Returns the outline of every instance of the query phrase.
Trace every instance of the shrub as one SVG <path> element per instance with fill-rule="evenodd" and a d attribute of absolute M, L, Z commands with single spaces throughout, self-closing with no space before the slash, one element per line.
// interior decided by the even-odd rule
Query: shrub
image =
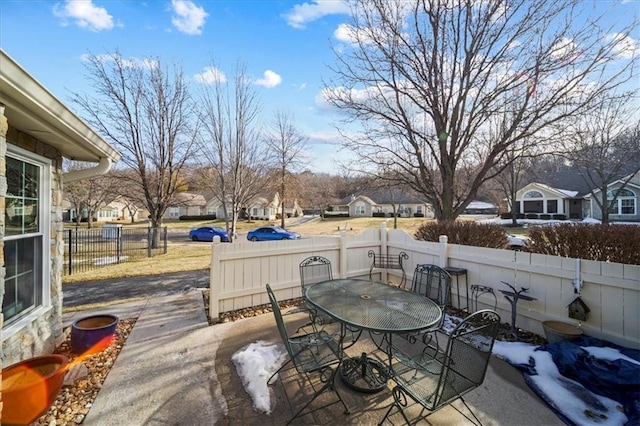
<path fill-rule="evenodd" d="M 179 220 L 183 221 L 187 221 L 194 220 L 192 221 L 199 220 L 216 220 L 216 216 L 215 214 L 212 214 L 208 215 L 183 215 L 179 217 Z"/>
<path fill-rule="evenodd" d="M 552 215 L 552 218 L 555 220 L 559 220 L 563 221 L 567 219 L 566 215 L 564 214 L 560 214 L 556 213 Z"/>
<path fill-rule="evenodd" d="M 383 212 L 373 212 L 372 215 L 374 217 L 385 217 L 385 213 Z"/>
<path fill-rule="evenodd" d="M 526 213 L 525 215 L 526 219 L 537 219 L 539 218 L 539 214 L 537 213 Z"/>
<path fill-rule="evenodd" d="M 540 219 L 545 220 L 549 220 L 551 219 L 551 215 L 549 214 L 540 214 L 539 217 Z"/>
<path fill-rule="evenodd" d="M 424 214 L 422 213 L 414 213 L 413 216 L 416 217 L 424 217 Z"/>
<path fill-rule="evenodd" d="M 506 248 L 507 244 L 507 235 L 505 231 L 501 226 L 489 224 L 484 224 L 471 221 L 456 221 L 454 222 L 429 222 L 421 224 L 415 234 L 417 240 L 438 242 L 440 235 L 447 235 L 449 243 L 473 246 L 495 248 Z"/>
<path fill-rule="evenodd" d="M 608 224 L 579 224 L 567 223 L 554 226 L 534 227 L 529 229 L 527 251 L 536 253 L 591 260 L 613 262 L 627 264 L 640 264 L 640 226 Z"/>

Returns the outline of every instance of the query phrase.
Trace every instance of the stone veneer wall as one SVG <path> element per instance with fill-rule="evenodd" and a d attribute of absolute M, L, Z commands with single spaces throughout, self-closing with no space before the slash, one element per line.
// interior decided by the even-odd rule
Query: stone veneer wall
<path fill-rule="evenodd" d="M 4 316 L 1 308 L 4 295 L 4 279 L 6 271 L 4 260 L 4 248 L 5 216 L 5 199 L 7 186 L 6 173 L 6 152 L 7 150 L 6 135 L 8 128 L 7 120 L 4 114 L 5 109 L 4 105 L 0 104 L 0 343 L 3 339 L 3 334 L 2 330 L 4 322 Z M 3 360 L 4 353 L 0 344 L 0 370 L 4 367 Z M 1 422 L 2 398 L 2 392 L 0 392 L 0 422 Z M 0 390 L 2 387 L 2 379 L 0 374 Z"/>
<path fill-rule="evenodd" d="M 0 213 L 0 233 L 4 236 L 4 216 L 5 198 L 7 186 L 5 173 L 7 144 L 12 144 L 41 156 L 52 160 L 51 177 L 50 248 L 50 259 L 49 263 L 43 258 L 43 267 L 50 273 L 50 290 L 51 306 L 45 313 L 32 321 L 19 331 L 5 340 L 5 336 L 0 334 L 2 345 L 0 352 L 0 366 L 9 365 L 24 359 L 52 352 L 64 339 L 62 324 L 62 284 L 61 277 L 64 251 L 62 212 L 63 187 L 62 180 L 62 157 L 60 152 L 51 146 L 16 129 L 11 127 L 11 123 L 6 124 L 5 114 L 0 114 L 5 123 L 0 136 Z M 3 254 L 2 268 L 0 272 L 0 295 L 4 295 L 4 283 L 5 271 Z M 0 324 L 4 317 L 0 314 Z"/>

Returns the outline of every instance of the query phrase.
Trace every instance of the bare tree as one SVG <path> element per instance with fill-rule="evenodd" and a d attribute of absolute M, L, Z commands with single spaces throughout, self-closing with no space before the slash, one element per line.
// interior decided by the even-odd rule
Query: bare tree
<path fill-rule="evenodd" d="M 591 114 L 581 117 L 574 125 L 567 137 L 573 142 L 572 149 L 567 156 L 571 160 L 591 189 L 591 198 L 601 212 L 602 223 L 609 223 L 610 210 L 616 205 L 619 193 L 640 169 L 640 122 L 632 109 L 631 98 L 626 96 L 621 98 L 601 103 Z M 610 184 L 620 179 L 624 179 L 619 188 L 610 194 Z"/>
<path fill-rule="evenodd" d="M 497 168 L 503 170 L 495 176 L 495 181 L 501 189 L 502 196 L 506 197 L 513 227 L 518 226 L 517 217 L 516 202 L 517 192 L 522 186 L 527 173 L 531 171 L 531 159 L 534 154 L 529 143 L 525 142 L 524 144 L 517 144 L 506 149 L 503 157 L 504 166 L 498 163 Z M 522 149 L 520 145 L 525 145 L 529 149 Z"/>
<path fill-rule="evenodd" d="M 89 55 L 86 60 L 88 77 L 97 95 L 92 96 L 73 93 L 72 101 L 81 108 L 90 124 L 121 151 L 123 164 L 136 171 L 135 175 L 126 175 L 122 185 L 130 185 L 138 187 L 149 215 L 152 227 L 156 229 L 162 225 L 163 216 L 181 186 L 180 175 L 182 169 L 194 153 L 194 111 L 186 80 L 181 69 L 175 65 L 171 71 L 162 65 L 160 59 L 146 59 L 139 61 L 125 59 L 117 52 L 104 56 Z M 152 243 L 154 247 L 158 245 L 158 234 L 156 231 Z"/>
<path fill-rule="evenodd" d="M 266 145 L 262 143 L 257 121 L 261 105 L 255 92 L 251 89 L 245 66 L 238 63 L 232 87 L 222 77 L 215 80 L 211 85 L 207 85 L 202 93 L 201 112 L 203 152 L 212 173 L 210 189 L 215 192 L 224 209 L 227 230 L 232 240 L 235 236 L 240 212 L 253 200 L 264 191 L 268 182 L 265 177 L 269 166 Z"/>
<path fill-rule="evenodd" d="M 309 171 L 298 174 L 298 182 L 300 187 L 304 188 L 300 193 L 299 199 L 304 207 L 313 211 L 318 211 L 322 219 L 324 220 L 325 211 L 329 205 L 337 200 L 337 189 L 339 177 L 330 175 L 325 173 L 313 173 Z"/>
<path fill-rule="evenodd" d="M 554 137 L 558 126 L 564 119 L 589 110 L 596 101 L 632 78 L 638 57 L 629 34 L 637 27 L 635 21 L 624 28 L 602 29 L 599 21 L 580 9 L 580 0 L 503 1 L 449 0 L 418 0 L 411 2 L 388 0 L 354 0 L 352 22 L 343 28 L 351 45 L 335 49 L 336 64 L 331 67 L 334 74 L 324 91 L 326 101 L 345 114 L 341 126 L 345 148 L 354 152 L 361 161 L 356 166 L 379 170 L 391 165 L 400 169 L 398 179 L 426 197 L 433 205 L 436 218 L 445 221 L 454 220 L 475 197 L 481 185 L 509 164 L 505 154 L 512 147 L 536 141 L 531 136 Z M 490 127 L 503 129 L 499 133 L 491 135 Z"/>
<path fill-rule="evenodd" d="M 107 174 L 65 183 L 64 188 L 64 195 L 76 212 L 75 221 L 78 226 L 81 221 L 84 213 L 87 215 L 87 228 L 92 228 L 94 218 L 96 213 L 100 208 L 105 206 L 115 199 L 117 195 L 117 185 L 112 174 Z M 78 163 L 69 165 L 68 170 L 81 170 L 89 167 Z"/>
<path fill-rule="evenodd" d="M 292 173 L 297 171 L 307 163 L 304 153 L 308 140 L 294 125 L 293 118 L 289 113 L 279 110 L 274 113 L 274 115 L 271 132 L 267 136 L 267 144 L 270 151 L 274 158 L 274 163 L 278 170 L 278 178 L 280 199 L 281 217 L 281 227 L 285 229 L 285 201 L 288 197 L 287 186 L 287 181 L 291 179 Z"/>

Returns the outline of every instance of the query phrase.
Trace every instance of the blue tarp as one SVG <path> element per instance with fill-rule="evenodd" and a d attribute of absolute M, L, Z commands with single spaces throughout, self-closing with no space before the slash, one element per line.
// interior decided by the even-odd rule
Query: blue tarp
<path fill-rule="evenodd" d="M 590 346 L 618 349 L 623 355 L 640 362 L 640 350 L 623 347 L 606 341 L 587 336 L 585 336 L 577 340 L 545 344 L 537 349 L 550 352 L 559 372 L 564 376 L 579 382 L 587 389 L 596 394 L 605 396 L 621 403 L 628 419 L 627 426 L 640 425 L 640 365 L 626 360 L 620 359 L 612 361 L 595 358 L 582 348 Z"/>

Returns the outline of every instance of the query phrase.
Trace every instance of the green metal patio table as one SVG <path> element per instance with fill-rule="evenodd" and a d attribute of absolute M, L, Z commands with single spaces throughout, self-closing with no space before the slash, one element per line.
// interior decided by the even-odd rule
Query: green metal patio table
<path fill-rule="evenodd" d="M 391 366 L 391 348 L 393 335 L 414 333 L 431 327 L 440 322 L 443 312 L 435 302 L 421 295 L 377 281 L 357 279 L 336 279 L 318 283 L 308 288 L 305 293 L 306 298 L 309 303 L 341 323 L 341 342 L 343 342 L 347 329 L 359 329 L 368 331 L 373 334 L 381 334 L 385 337 L 381 343 L 376 345 L 387 354 Z M 376 392 L 385 387 L 389 372 L 385 365 L 376 360 L 368 358 L 364 352 L 360 357 L 344 359 L 341 366 L 341 376 L 347 385 L 358 391 L 367 392 Z"/>

